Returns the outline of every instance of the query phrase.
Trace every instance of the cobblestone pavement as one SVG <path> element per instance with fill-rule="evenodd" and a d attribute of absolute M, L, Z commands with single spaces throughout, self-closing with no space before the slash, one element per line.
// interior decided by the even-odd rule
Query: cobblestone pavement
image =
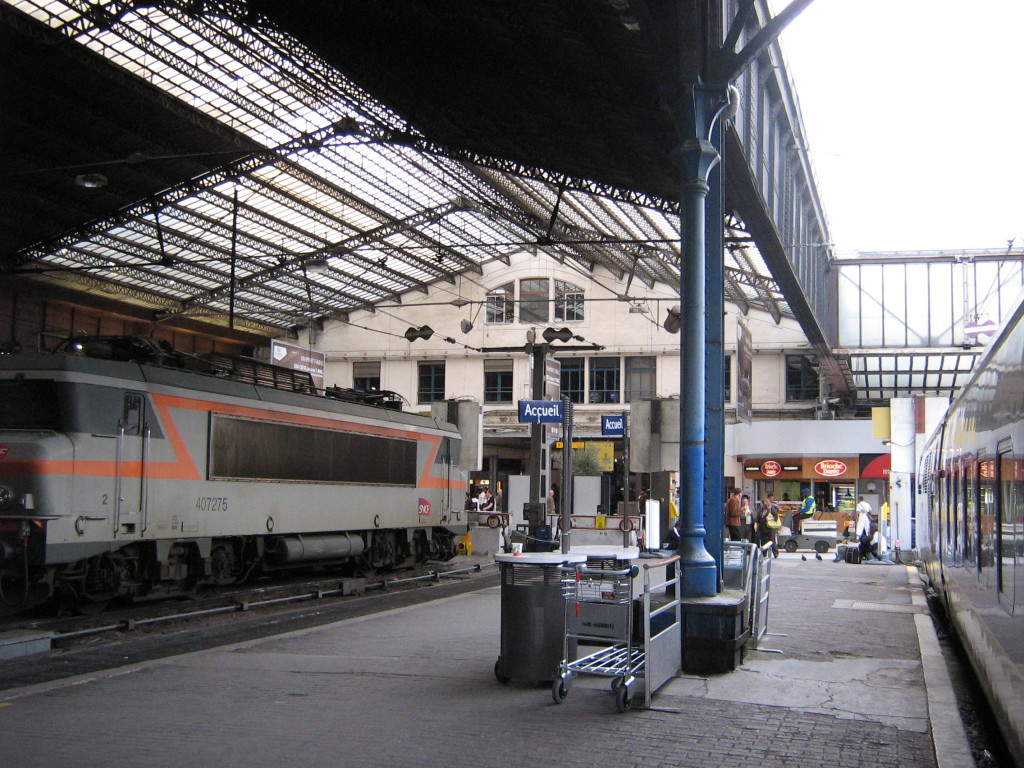
<path fill-rule="evenodd" d="M 606 678 L 577 678 L 563 705 L 553 704 L 548 686 L 501 685 L 492 674 L 500 643 L 500 588 L 495 587 L 418 606 L 78 677 L 10 690 L 0 694 L 0 740 L 18 766 L 191 766 L 416 767 L 498 766 L 586 768 L 597 766 L 883 766 L 925 768 L 936 766 L 914 617 L 922 609 L 918 587 L 902 567 L 856 566 L 785 555 L 774 563 L 769 634 L 736 672 L 704 678 L 682 677 L 672 680 L 654 696 L 654 709 L 617 713 Z"/>

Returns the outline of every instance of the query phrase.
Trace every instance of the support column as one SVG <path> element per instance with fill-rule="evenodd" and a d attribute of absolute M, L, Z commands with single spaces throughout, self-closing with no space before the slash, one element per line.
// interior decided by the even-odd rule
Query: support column
<path fill-rule="evenodd" d="M 676 122 L 681 141 L 677 159 L 682 172 L 680 294 L 681 298 L 680 369 L 680 472 L 682 528 L 680 535 L 681 597 L 711 597 L 718 593 L 718 570 L 704 543 L 707 532 L 704 525 L 705 510 L 709 505 L 705 490 L 706 425 L 705 421 L 706 277 L 706 199 L 709 192 L 708 175 L 721 158 L 708 138 L 715 118 L 726 102 L 727 92 L 721 87 L 716 94 L 696 83 L 683 83 L 668 107 Z M 721 531 L 712 531 L 712 536 L 721 536 Z"/>

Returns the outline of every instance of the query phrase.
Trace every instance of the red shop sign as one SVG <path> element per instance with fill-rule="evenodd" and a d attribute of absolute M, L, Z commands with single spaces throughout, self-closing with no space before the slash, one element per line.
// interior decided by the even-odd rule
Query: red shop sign
<path fill-rule="evenodd" d="M 763 463 L 760 468 L 761 473 L 768 477 L 774 477 L 779 475 L 782 471 L 782 467 L 780 463 L 774 460 L 770 460 Z"/>
<path fill-rule="evenodd" d="M 847 466 L 844 462 L 837 460 L 824 460 L 817 463 L 813 468 L 816 473 L 826 477 L 834 477 L 842 475 L 847 472 Z"/>

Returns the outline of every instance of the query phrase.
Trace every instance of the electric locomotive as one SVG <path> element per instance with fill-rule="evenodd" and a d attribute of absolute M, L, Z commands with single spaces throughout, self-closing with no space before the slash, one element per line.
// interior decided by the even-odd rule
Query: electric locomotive
<path fill-rule="evenodd" d="M 1024 767 L 1024 303 L 1007 322 L 1003 331 L 992 343 L 921 453 L 917 502 L 919 541 L 928 579 L 941 600 L 985 692 L 1012 755 Z"/>
<path fill-rule="evenodd" d="M 55 597 L 71 603 L 102 603 L 116 597 L 143 598 L 187 593 L 202 585 L 238 582 L 253 574 L 303 566 L 332 567 L 355 574 L 450 559 L 456 554 L 455 536 L 467 530 L 461 511 L 468 476 L 459 466 L 460 436 L 454 425 L 402 410 L 398 395 L 330 389 L 318 394 L 308 374 L 244 358 L 186 356 L 143 336 L 69 338 L 55 353 L 21 353 L 0 356 L 0 599 L 9 606 L 30 606 Z"/>

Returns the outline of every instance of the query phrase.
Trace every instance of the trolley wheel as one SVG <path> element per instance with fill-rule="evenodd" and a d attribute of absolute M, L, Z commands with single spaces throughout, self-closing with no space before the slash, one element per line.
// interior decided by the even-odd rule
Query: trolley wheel
<path fill-rule="evenodd" d="M 789 553 L 793 553 L 797 551 L 798 545 L 796 539 L 791 539 L 786 541 L 784 545 L 784 549 Z"/>
<path fill-rule="evenodd" d="M 563 522 L 563 518 L 559 516 L 557 523 L 557 528 L 560 532 L 564 530 Z M 571 516 L 569 519 L 569 527 L 570 529 L 574 527 L 574 522 Z"/>
<path fill-rule="evenodd" d="M 487 517 L 486 523 L 488 527 L 492 529 L 496 529 L 500 527 L 501 523 L 501 519 L 499 515 L 492 514 Z"/>
<path fill-rule="evenodd" d="M 628 685 L 620 685 L 618 689 L 615 693 L 617 710 L 621 713 L 628 711 L 632 706 L 633 698 L 629 693 Z"/>
<path fill-rule="evenodd" d="M 568 693 L 568 687 L 564 678 L 560 676 L 554 680 L 552 687 L 552 698 L 555 704 L 562 704 Z"/>
<path fill-rule="evenodd" d="M 507 684 L 510 679 L 507 675 L 504 675 L 501 671 L 501 659 L 500 657 L 495 661 L 494 672 L 495 676 L 499 683 L 503 684 Z"/>
<path fill-rule="evenodd" d="M 823 554 L 828 552 L 830 547 L 828 541 L 820 540 L 815 542 L 814 546 L 814 550 L 818 553 Z"/>
<path fill-rule="evenodd" d="M 623 685 L 623 679 L 621 676 L 617 676 L 612 679 L 611 684 L 611 688 L 612 692 L 617 694 L 620 689 Z"/>
<path fill-rule="evenodd" d="M 631 518 L 625 515 L 619 524 L 619 530 L 627 532 L 634 530 L 634 524 Z"/>

